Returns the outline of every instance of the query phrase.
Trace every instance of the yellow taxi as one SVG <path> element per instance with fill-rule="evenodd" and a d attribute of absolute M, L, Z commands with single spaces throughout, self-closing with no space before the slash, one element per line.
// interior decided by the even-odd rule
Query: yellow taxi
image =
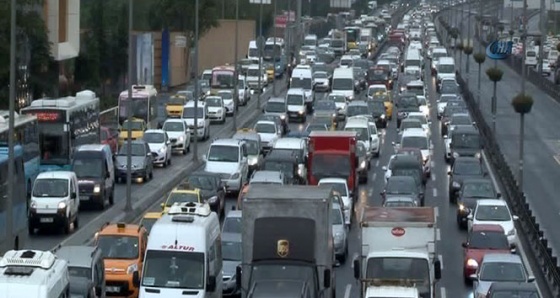
<path fill-rule="evenodd" d="M 144 132 L 147 128 L 146 122 L 142 119 L 137 118 L 133 118 L 132 121 L 125 120 L 121 126 L 119 134 L 119 146 L 122 146 L 128 137 L 128 130 L 130 126 L 131 132 L 131 137 L 133 141 L 143 138 Z"/>
<path fill-rule="evenodd" d="M 187 185 L 180 185 L 171 191 L 165 201 L 161 206 L 163 213 L 167 213 L 170 207 L 175 203 L 184 203 L 191 202 L 202 203 L 201 199 L 200 190 L 191 188 Z"/>
<path fill-rule="evenodd" d="M 382 100 L 384 103 L 386 110 L 386 114 L 387 120 L 392 120 L 393 109 L 394 105 L 392 99 L 391 94 L 387 92 L 379 92 L 373 95 L 373 100 Z"/>
<path fill-rule="evenodd" d="M 162 217 L 162 212 L 146 212 L 143 217 L 140 223 L 140 225 L 144 227 L 148 232 L 148 234 L 151 230 L 156 221 Z"/>
<path fill-rule="evenodd" d="M 182 95 L 177 94 L 170 97 L 166 104 L 166 113 L 169 118 L 180 118 L 182 117 L 184 105 L 187 103 L 187 97 L 184 95 Z"/>
<path fill-rule="evenodd" d="M 266 69 L 267 79 L 269 83 L 273 82 L 274 80 L 274 64 L 272 63 L 268 63 L 270 64 L 266 64 Z"/>
<path fill-rule="evenodd" d="M 140 276 L 143 266 L 143 259 L 146 249 L 148 237 L 148 233 L 146 229 L 140 225 L 120 223 L 112 224 L 106 223 L 95 236 L 95 245 L 101 249 L 105 267 L 106 289 L 107 296 L 134 297 L 138 297 L 139 293 L 139 288 Z"/>

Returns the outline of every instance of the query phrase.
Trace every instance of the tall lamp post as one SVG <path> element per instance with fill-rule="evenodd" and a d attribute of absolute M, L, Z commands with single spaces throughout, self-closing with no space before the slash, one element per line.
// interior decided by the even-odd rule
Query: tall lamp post
<path fill-rule="evenodd" d="M 129 4 L 128 29 L 128 66 L 127 72 L 128 80 L 128 89 L 127 112 L 127 169 L 126 200 L 125 211 L 131 211 L 132 209 L 131 195 L 132 189 L 132 177 L 131 173 L 132 169 L 132 153 L 131 149 L 132 143 L 132 124 L 131 126 L 132 118 L 132 81 L 133 45 L 133 0 L 129 0 Z"/>
<path fill-rule="evenodd" d="M 259 29 L 257 41 L 257 45 L 259 53 L 259 68 L 258 87 L 258 91 L 257 96 L 258 96 L 256 108 L 257 110 L 261 110 L 261 99 L 263 91 L 262 84 L 262 78 L 263 56 L 263 50 L 265 41 L 263 35 L 263 6 L 266 4 L 271 4 L 271 0 L 248 0 L 252 4 L 260 4 L 259 11 Z"/>
<path fill-rule="evenodd" d="M 14 173 L 14 125 L 16 90 L 16 12 L 16 0 L 11 0 L 10 39 L 10 63 L 9 86 L 9 126 L 8 149 L 9 164 L 8 167 L 8 186 L 6 202 L 6 226 L 10 241 L 12 241 L 13 221 L 13 201 L 14 185 L 13 181 Z M 14 249 L 19 249 L 19 243 L 16 243 L 14 238 L 14 243 L 7 246 Z"/>
<path fill-rule="evenodd" d="M 237 129 L 237 124 L 236 120 L 237 114 L 237 108 L 239 104 L 239 77 L 238 68 L 239 70 L 238 63 L 238 50 L 239 28 L 239 0 L 236 0 L 235 19 L 235 24 L 234 59 L 234 76 L 235 74 L 234 81 L 235 86 L 234 89 L 234 107 L 232 121 L 232 130 L 235 132 Z"/>
<path fill-rule="evenodd" d="M 195 37 L 194 62 L 195 82 L 194 93 L 195 91 L 194 102 L 194 134 L 193 132 L 194 139 L 194 143 L 192 159 L 193 163 L 197 164 L 198 160 L 198 103 L 200 95 L 199 90 L 199 76 L 198 72 L 199 48 L 199 0 L 195 0 Z"/>

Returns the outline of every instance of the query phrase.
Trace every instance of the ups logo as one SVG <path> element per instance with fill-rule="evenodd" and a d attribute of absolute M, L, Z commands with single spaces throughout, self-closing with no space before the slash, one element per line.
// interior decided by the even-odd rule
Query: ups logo
<path fill-rule="evenodd" d="M 277 241 L 277 253 L 279 257 L 284 258 L 288 256 L 289 254 L 290 247 L 289 246 L 289 241 L 284 239 Z"/>

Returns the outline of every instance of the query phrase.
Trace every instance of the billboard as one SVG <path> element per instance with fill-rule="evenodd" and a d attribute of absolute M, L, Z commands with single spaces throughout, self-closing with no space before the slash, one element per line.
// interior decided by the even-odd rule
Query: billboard
<path fill-rule="evenodd" d="M 330 0 L 330 7 L 333 8 L 345 8 L 350 9 L 352 4 L 352 0 Z"/>

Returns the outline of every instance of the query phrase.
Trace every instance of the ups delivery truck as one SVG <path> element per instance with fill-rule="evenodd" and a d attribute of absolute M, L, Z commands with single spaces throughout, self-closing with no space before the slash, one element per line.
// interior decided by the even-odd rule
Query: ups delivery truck
<path fill-rule="evenodd" d="M 270 297 L 279 293 L 286 297 L 335 298 L 333 262 L 334 258 L 331 217 L 332 203 L 332 189 L 321 186 L 252 185 L 243 200 L 242 229 L 242 264 L 236 269 L 236 282 L 242 293 L 242 298 Z"/>

